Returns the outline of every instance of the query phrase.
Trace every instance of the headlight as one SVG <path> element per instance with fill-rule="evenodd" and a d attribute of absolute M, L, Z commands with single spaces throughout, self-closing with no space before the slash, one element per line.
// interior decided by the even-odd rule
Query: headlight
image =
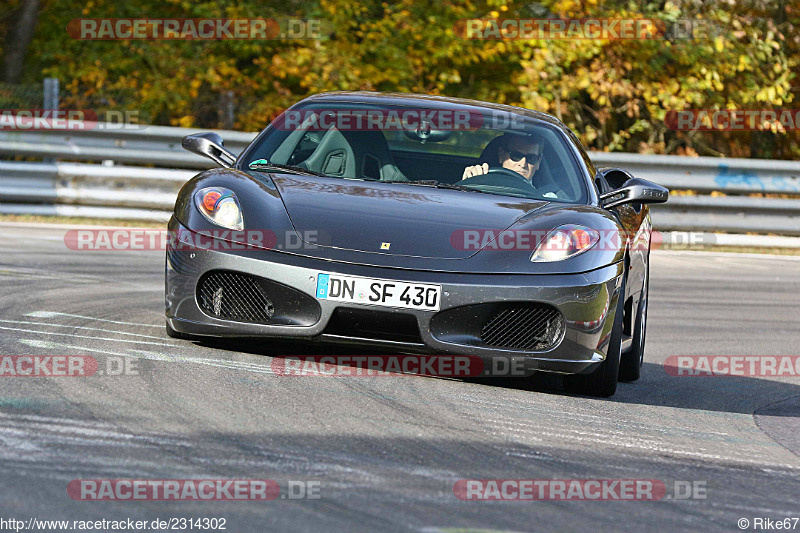
<path fill-rule="evenodd" d="M 215 224 L 229 229 L 238 230 L 244 230 L 242 213 L 238 200 L 233 192 L 228 189 L 220 187 L 210 187 L 199 190 L 195 194 L 195 202 L 198 209 L 209 221 Z"/>
<path fill-rule="evenodd" d="M 536 262 L 543 262 L 560 261 L 579 254 L 589 249 L 599 241 L 599 232 L 593 229 L 578 225 L 568 224 L 559 227 L 549 232 L 545 238 L 537 247 L 529 260 Z"/>

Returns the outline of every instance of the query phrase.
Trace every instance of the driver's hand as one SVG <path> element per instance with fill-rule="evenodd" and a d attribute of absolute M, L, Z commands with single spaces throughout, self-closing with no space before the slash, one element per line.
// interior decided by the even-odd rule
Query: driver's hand
<path fill-rule="evenodd" d="M 489 166 L 487 162 L 481 165 L 477 165 L 466 167 L 462 176 L 462 180 L 472 177 L 480 175 L 487 174 L 489 170 Z"/>

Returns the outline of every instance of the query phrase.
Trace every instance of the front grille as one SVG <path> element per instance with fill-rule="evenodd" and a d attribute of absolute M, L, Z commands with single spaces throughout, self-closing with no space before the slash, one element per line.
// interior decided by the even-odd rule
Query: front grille
<path fill-rule="evenodd" d="M 269 299 L 254 277 L 239 273 L 223 271 L 214 271 L 203 278 L 198 285 L 198 299 L 201 309 L 207 314 L 219 319 L 243 322 L 266 323 L 270 321 L 274 315 L 275 309 L 273 302 Z"/>
<path fill-rule="evenodd" d="M 319 322 L 321 315 L 321 308 L 314 297 L 294 288 L 267 278 L 225 270 L 213 270 L 202 276 L 198 282 L 196 291 L 198 304 L 202 311 L 211 317 L 231 321 L 277 325 L 300 326 L 310 326 Z"/>
<path fill-rule="evenodd" d="M 481 339 L 484 344 L 495 347 L 531 351 L 537 351 L 549 349 L 559 341 L 564 331 L 564 320 L 560 312 L 552 306 L 546 304 L 517 302 L 502 305 L 490 316 L 481 329 Z"/>

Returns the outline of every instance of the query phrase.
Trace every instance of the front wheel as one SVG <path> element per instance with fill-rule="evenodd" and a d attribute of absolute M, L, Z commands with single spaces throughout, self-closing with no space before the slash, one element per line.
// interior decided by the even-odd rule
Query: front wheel
<path fill-rule="evenodd" d="M 648 306 L 649 284 L 649 266 L 648 266 L 635 320 L 632 342 L 630 350 L 621 356 L 620 373 L 620 381 L 635 381 L 640 378 L 645 346 L 647 310 Z"/>
<path fill-rule="evenodd" d="M 615 393 L 619 376 L 623 325 L 625 285 L 626 284 L 624 277 L 622 284 L 618 292 L 618 299 L 606 357 L 595 371 L 587 375 L 573 375 L 564 377 L 565 388 L 570 392 L 600 397 L 610 397 Z"/>

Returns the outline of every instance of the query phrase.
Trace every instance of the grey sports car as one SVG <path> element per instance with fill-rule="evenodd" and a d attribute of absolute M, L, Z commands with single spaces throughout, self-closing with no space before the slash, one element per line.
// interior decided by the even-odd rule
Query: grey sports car
<path fill-rule="evenodd" d="M 564 374 L 568 390 L 598 396 L 612 396 L 619 380 L 638 379 L 645 345 L 651 230 L 648 203 L 667 201 L 668 190 L 618 169 L 596 169 L 576 136 L 555 117 L 516 107 L 446 97 L 360 92 L 318 94 L 297 103 L 268 125 L 237 158 L 225 149 L 219 134 L 207 133 L 185 137 L 183 147 L 212 159 L 221 167 L 197 174 L 180 191 L 171 220 L 166 261 L 166 313 L 168 334 L 173 337 L 279 337 L 389 348 L 405 354 L 461 354 L 490 362 L 510 357 L 523 362 L 525 374 L 541 371 Z"/>

